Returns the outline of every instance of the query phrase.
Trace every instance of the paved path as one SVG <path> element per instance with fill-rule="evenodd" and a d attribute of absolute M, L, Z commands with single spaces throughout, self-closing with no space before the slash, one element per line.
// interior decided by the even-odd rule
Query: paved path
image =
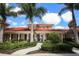
<path fill-rule="evenodd" d="M 8 56 L 10 54 L 6 54 L 0 53 L 0 56 Z"/>
<path fill-rule="evenodd" d="M 79 49 L 75 48 L 74 48 L 71 50 L 77 54 L 79 54 Z"/>
<path fill-rule="evenodd" d="M 73 48 L 73 52 L 77 53 L 75 54 L 66 54 L 68 53 L 64 54 L 58 53 L 60 54 L 56 53 L 40 53 L 30 54 L 26 54 L 32 51 L 39 50 L 41 47 L 42 43 L 38 43 L 35 47 L 26 48 L 26 49 L 19 50 L 11 54 L 6 54 L 0 53 L 0 56 L 5 56 L 9 55 L 13 56 L 11 55 L 20 56 L 25 55 L 23 56 L 27 55 L 25 56 L 31 55 L 40 56 L 38 55 L 43 56 L 79 56 L 79 49 L 75 48 Z"/>
<path fill-rule="evenodd" d="M 79 54 L 74 54 L 62 53 L 64 54 L 60 53 L 36 53 L 34 54 L 29 54 L 26 56 L 79 56 Z"/>
<path fill-rule="evenodd" d="M 11 54 L 12 55 L 16 55 L 20 56 L 21 55 L 25 55 L 30 52 L 32 51 L 39 50 L 41 47 L 42 43 L 36 43 L 38 44 L 34 47 L 27 48 L 25 49 L 19 50 Z"/>

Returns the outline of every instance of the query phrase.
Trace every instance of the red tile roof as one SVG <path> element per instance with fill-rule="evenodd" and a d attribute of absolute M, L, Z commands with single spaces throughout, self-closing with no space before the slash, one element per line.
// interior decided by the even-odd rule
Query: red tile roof
<path fill-rule="evenodd" d="M 24 31 L 28 30 L 28 28 L 22 27 L 18 27 L 16 28 L 8 28 L 4 31 Z"/>
<path fill-rule="evenodd" d="M 28 28 L 22 27 L 18 27 L 16 28 L 8 28 L 4 31 L 6 32 L 15 31 L 30 31 L 30 29 Z M 46 29 L 42 28 L 37 28 L 33 30 L 38 31 L 62 31 L 66 29 L 57 29 L 45 28 Z"/>
<path fill-rule="evenodd" d="M 19 27 L 15 28 L 8 28 L 4 31 L 6 32 L 15 31 L 29 31 L 31 30 L 27 27 L 28 28 L 24 27 Z M 37 28 L 33 30 L 38 31 L 68 31 L 70 29 L 57 29 L 45 28 Z M 79 28 L 76 29 L 79 31 Z"/>

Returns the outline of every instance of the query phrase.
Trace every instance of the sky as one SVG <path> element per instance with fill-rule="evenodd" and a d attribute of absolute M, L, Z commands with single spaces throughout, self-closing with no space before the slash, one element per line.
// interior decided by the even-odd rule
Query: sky
<path fill-rule="evenodd" d="M 64 12 L 61 16 L 61 17 L 57 14 L 59 13 L 61 9 L 65 7 L 64 4 L 50 3 L 38 3 L 36 7 L 44 7 L 47 11 L 47 13 L 42 16 L 42 19 L 37 18 L 39 17 L 34 17 L 33 20 L 34 24 L 53 24 L 52 27 L 52 28 L 57 29 L 68 29 L 68 24 L 72 19 L 71 15 L 73 14 L 69 11 Z M 25 15 L 20 15 L 16 17 L 9 16 L 7 17 L 7 21 L 5 21 L 11 25 L 8 27 L 27 27 L 28 23 L 29 25 L 29 20 L 28 18 L 27 20 Z M 11 3 L 6 5 L 10 6 L 9 5 L 14 7 L 16 8 L 10 11 L 12 11 L 16 12 L 20 10 L 21 10 L 16 3 Z M 79 11 L 76 11 L 75 9 L 75 19 L 76 17 L 77 26 L 79 26 Z"/>

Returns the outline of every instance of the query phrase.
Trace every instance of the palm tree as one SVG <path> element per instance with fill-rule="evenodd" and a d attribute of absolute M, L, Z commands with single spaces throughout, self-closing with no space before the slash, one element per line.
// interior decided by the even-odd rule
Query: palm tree
<path fill-rule="evenodd" d="M 71 28 L 69 29 L 74 28 L 72 29 L 73 31 L 75 36 L 76 42 L 77 43 L 79 44 L 78 35 L 78 33 L 76 29 L 77 24 L 76 23 L 75 15 L 74 10 L 79 10 L 79 4 L 73 3 L 64 3 L 65 7 L 62 9 L 61 10 L 59 13 L 60 16 L 64 11 L 70 10 L 72 13 L 72 18 L 73 20 L 67 25 Z"/>
<path fill-rule="evenodd" d="M 20 14 L 25 14 L 27 19 L 28 17 L 31 25 L 31 38 L 30 42 L 33 42 L 34 38 L 33 40 L 33 34 L 34 36 L 33 31 L 33 17 L 37 17 L 41 18 L 41 16 L 42 16 L 46 13 L 46 9 L 42 7 L 39 7 L 37 8 L 35 3 L 22 3 L 24 4 L 19 4 L 20 8 L 21 6 L 21 11 L 17 12 Z"/>
<path fill-rule="evenodd" d="M 16 16 L 17 14 L 13 12 L 10 12 L 11 8 L 12 9 L 14 8 L 10 6 L 6 6 L 6 4 L 4 3 L 0 3 L 0 18 L 1 16 L 0 22 L 2 29 L 1 31 L 0 29 L 0 42 L 4 41 L 3 40 L 3 32 L 4 30 L 9 24 L 6 23 L 6 17 L 9 16 Z"/>

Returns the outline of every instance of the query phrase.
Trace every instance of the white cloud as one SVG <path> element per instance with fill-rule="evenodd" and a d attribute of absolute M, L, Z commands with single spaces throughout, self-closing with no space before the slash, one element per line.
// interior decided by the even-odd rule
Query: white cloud
<path fill-rule="evenodd" d="M 64 21 L 69 22 L 72 20 L 72 13 L 69 11 L 65 13 L 60 16 L 62 17 Z"/>
<path fill-rule="evenodd" d="M 14 26 L 17 25 L 17 22 L 15 22 L 11 20 L 7 19 L 7 21 L 6 22 Z"/>
<path fill-rule="evenodd" d="M 6 7 L 10 6 L 9 5 L 9 3 L 6 3 Z"/>
<path fill-rule="evenodd" d="M 26 26 L 10 26 L 7 28 L 12 28 L 23 27 L 28 27 Z"/>
<path fill-rule="evenodd" d="M 36 21 L 34 21 L 34 24 L 40 24 Z"/>
<path fill-rule="evenodd" d="M 22 25 L 24 26 L 17 26 L 20 27 L 27 27 L 27 25 Z"/>
<path fill-rule="evenodd" d="M 25 23 L 26 22 L 22 22 L 21 25 L 24 25 Z"/>
<path fill-rule="evenodd" d="M 15 26 L 17 25 L 17 22 L 12 22 L 12 25 Z"/>
<path fill-rule="evenodd" d="M 56 26 L 52 28 L 56 29 L 69 29 L 69 27 L 59 26 Z"/>
<path fill-rule="evenodd" d="M 57 25 L 58 24 L 60 23 L 61 19 L 58 15 L 57 13 L 46 13 L 42 18 L 44 22 L 44 23 Z"/>
<path fill-rule="evenodd" d="M 15 9 L 10 10 L 10 12 L 16 12 L 21 11 L 21 8 L 17 7 L 13 8 Z"/>
<path fill-rule="evenodd" d="M 26 15 L 18 15 L 18 17 L 26 17 Z"/>
<path fill-rule="evenodd" d="M 8 19 L 6 19 L 8 20 L 5 22 L 10 23 L 13 21 Z"/>
<path fill-rule="evenodd" d="M 26 21 L 23 21 L 19 24 L 24 25 L 25 25 Z"/>

